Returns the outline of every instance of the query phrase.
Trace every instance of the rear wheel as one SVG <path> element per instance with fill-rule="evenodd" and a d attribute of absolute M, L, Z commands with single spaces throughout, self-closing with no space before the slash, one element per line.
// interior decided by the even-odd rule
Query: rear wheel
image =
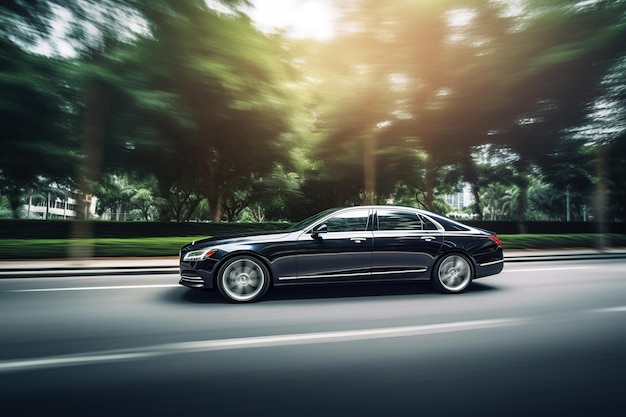
<path fill-rule="evenodd" d="M 270 276 L 269 272 L 262 262 L 250 256 L 239 256 L 229 260 L 221 267 L 217 277 L 217 285 L 220 292 L 228 301 L 237 303 L 252 302 L 257 301 L 268 290 Z"/>
<path fill-rule="evenodd" d="M 435 288 L 441 292 L 446 293 L 458 293 L 466 289 L 472 280 L 473 276 L 473 271 L 469 260 L 461 254 L 451 254 L 443 257 L 438 261 L 434 269 L 431 281 Z"/>

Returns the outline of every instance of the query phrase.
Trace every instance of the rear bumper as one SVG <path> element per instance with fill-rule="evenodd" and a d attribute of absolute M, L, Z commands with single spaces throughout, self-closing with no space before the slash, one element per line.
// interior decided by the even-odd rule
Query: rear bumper
<path fill-rule="evenodd" d="M 477 265 L 476 268 L 475 279 L 489 276 L 498 274 L 503 270 L 504 264 L 504 259 L 499 259 L 501 260 L 497 260 Z"/>

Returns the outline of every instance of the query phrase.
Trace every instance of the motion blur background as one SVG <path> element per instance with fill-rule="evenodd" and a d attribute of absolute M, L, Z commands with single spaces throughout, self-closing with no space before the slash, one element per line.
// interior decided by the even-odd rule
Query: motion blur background
<path fill-rule="evenodd" d="M 7 0 L 0 7 L 0 217 L 4 219 L 75 219 L 72 237 L 91 237 L 93 220 L 161 222 L 227 222 L 295 221 L 328 207 L 366 203 L 390 203 L 425 208 L 462 219 L 518 222 L 523 233 L 527 221 L 593 222 L 597 232 L 607 232 L 606 222 L 622 222 L 626 216 L 626 191 L 622 185 L 626 167 L 626 1 L 616 0 L 470 0 L 396 1 L 360 0 L 332 1 L 77 0 Z"/>
<path fill-rule="evenodd" d="M 2 0 L 0 6 L 0 402 L 3 415 L 122 416 L 414 416 L 625 416 L 626 357 L 624 256 L 626 243 L 626 0 Z M 463 296 L 446 296 L 414 283 L 273 289 L 261 303 L 244 306 L 226 305 L 218 294 L 180 287 L 176 257 L 182 245 L 201 236 L 277 228 L 329 207 L 364 203 L 396 204 L 430 209 L 499 232 L 507 258 L 503 273 L 476 281 Z M 597 244 L 610 250 L 516 255 L 511 247 L 570 248 Z M 152 255 L 167 259 L 127 259 Z"/>

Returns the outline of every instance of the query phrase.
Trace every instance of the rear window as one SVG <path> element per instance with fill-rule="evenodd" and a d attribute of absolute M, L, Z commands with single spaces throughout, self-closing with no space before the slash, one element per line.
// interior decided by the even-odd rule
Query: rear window
<path fill-rule="evenodd" d="M 437 216 L 433 216 L 434 220 L 441 224 L 447 232 L 448 231 L 467 231 L 470 229 L 465 226 L 452 220 L 445 217 Z"/>
<path fill-rule="evenodd" d="M 439 230 L 436 224 L 431 221 L 430 219 L 425 216 L 421 215 L 420 218 L 422 219 L 423 229 L 425 231 L 435 231 Z"/>
<path fill-rule="evenodd" d="M 406 211 L 394 210 L 378 210 L 377 216 L 378 220 L 378 229 L 387 231 L 392 230 L 422 230 L 422 222 L 416 213 Z"/>

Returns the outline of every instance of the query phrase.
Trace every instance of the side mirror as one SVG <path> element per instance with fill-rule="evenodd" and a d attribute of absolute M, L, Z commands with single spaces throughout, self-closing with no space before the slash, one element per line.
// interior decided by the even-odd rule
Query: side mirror
<path fill-rule="evenodd" d="M 320 234 L 322 234 L 327 233 L 328 229 L 326 224 L 322 224 L 317 226 L 312 230 L 312 237 L 317 238 L 318 238 Z"/>

